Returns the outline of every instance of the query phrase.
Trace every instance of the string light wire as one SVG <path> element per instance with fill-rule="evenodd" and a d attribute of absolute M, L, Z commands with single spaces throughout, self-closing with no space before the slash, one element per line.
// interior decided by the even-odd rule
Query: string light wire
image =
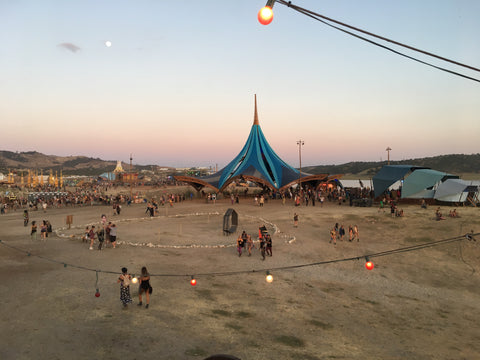
<path fill-rule="evenodd" d="M 350 35 L 401 56 L 445 72 L 465 78 L 480 83 L 480 80 L 439 66 L 435 65 L 400 52 L 396 50 L 359 35 L 331 24 L 328 22 L 332 22 L 337 24 L 362 33 L 409 49 L 444 61 L 476 71 L 480 72 L 480 69 L 472 66 L 468 65 L 419 49 L 413 47 L 375 34 L 341 22 L 295 5 L 283 0 L 277 0 L 277 2 L 295 10 L 326 25 Z"/>
<path fill-rule="evenodd" d="M 273 267 L 266 269 L 240 270 L 236 271 L 212 272 L 189 274 L 150 274 L 151 277 L 187 277 L 192 278 L 222 276 L 228 276 L 251 273 L 270 271 L 274 271 L 289 270 L 337 263 L 351 261 L 357 261 L 361 259 L 372 258 L 386 256 L 413 251 L 421 250 L 427 248 L 443 245 L 455 242 L 459 242 L 465 240 L 476 241 L 475 236 L 480 235 L 480 233 L 470 233 L 459 236 L 410 246 L 357 256 L 345 258 L 327 260 L 309 263 L 285 266 Z M 99 271 L 106 274 L 118 274 L 118 272 L 112 271 L 95 269 L 68 263 L 40 255 L 37 255 L 6 243 L 0 239 L 0 244 L 11 249 L 24 253 L 29 256 L 34 256 L 41 259 L 55 263 L 60 264 L 81 270 L 96 272 L 97 280 Z"/>

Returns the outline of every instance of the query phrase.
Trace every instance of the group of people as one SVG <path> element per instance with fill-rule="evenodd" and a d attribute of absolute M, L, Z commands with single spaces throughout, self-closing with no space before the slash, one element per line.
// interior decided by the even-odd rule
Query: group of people
<path fill-rule="evenodd" d="M 139 286 L 138 294 L 139 298 L 138 306 L 142 306 L 143 302 L 142 295 L 145 294 L 146 300 L 145 308 L 149 308 L 150 301 L 150 297 L 153 289 L 150 283 L 150 275 L 145 265 L 141 270 L 141 275 L 138 277 L 133 277 L 128 273 L 128 269 L 125 267 L 122 268 L 122 274 L 118 277 L 117 283 L 120 283 L 120 300 L 122 303 L 124 308 L 127 308 L 129 304 L 133 302 L 131 297 L 130 290 L 130 284 L 138 282 Z"/>
<path fill-rule="evenodd" d="M 336 222 L 334 226 L 330 231 L 330 239 L 329 243 L 333 243 L 335 246 L 337 242 L 337 240 L 343 241 L 344 237 L 346 236 L 346 232 L 344 226 L 337 223 Z M 348 242 L 352 242 L 356 240 L 359 242 L 359 230 L 357 225 L 353 226 L 349 225 L 348 230 Z"/>
<path fill-rule="evenodd" d="M 102 250 L 103 245 L 104 241 L 111 244 L 113 248 L 116 248 L 116 244 L 117 230 L 116 224 L 110 222 L 106 223 L 106 219 L 105 215 L 102 215 L 102 225 L 97 231 L 95 225 L 93 225 L 89 228 L 87 225 L 83 238 L 84 242 L 90 243 L 89 249 L 93 250 L 95 238 L 97 238 L 98 242 L 98 250 Z"/>
<path fill-rule="evenodd" d="M 252 237 L 246 233 L 245 229 L 239 237 L 238 235 L 237 242 L 237 250 L 239 258 L 242 254 L 245 248 L 247 248 L 248 253 L 248 257 L 252 255 L 252 251 L 255 247 Z"/>
<path fill-rule="evenodd" d="M 390 199 L 390 211 L 391 217 L 403 217 L 404 215 L 404 211 L 403 209 L 399 209 L 396 202 L 392 199 Z M 385 212 L 385 206 L 387 201 L 385 197 L 383 197 L 380 201 L 379 210 L 378 208 L 379 213 L 381 211 Z M 422 207 L 423 209 L 423 205 L 422 203 Z"/>
<path fill-rule="evenodd" d="M 404 212 L 403 209 L 399 209 L 395 201 L 391 200 L 390 203 L 390 209 L 391 217 L 402 217 L 404 216 Z"/>
<path fill-rule="evenodd" d="M 457 218 L 460 217 L 457 211 L 457 209 L 452 209 L 454 210 L 450 210 L 449 215 L 449 216 L 453 218 Z"/>
<path fill-rule="evenodd" d="M 52 226 L 49 220 L 43 220 L 40 226 L 40 232 L 41 240 L 45 241 L 48 236 L 48 234 L 52 232 Z M 36 221 L 32 221 L 31 226 L 31 231 L 30 236 L 32 240 L 37 240 L 38 225 L 37 225 Z M 28 216 L 28 212 L 24 214 L 24 226 L 27 226 L 29 221 Z"/>
<path fill-rule="evenodd" d="M 437 221 L 446 219 L 443 215 L 440 209 L 440 207 L 437 207 L 436 211 L 435 209 L 435 218 Z M 454 209 L 449 211 L 449 217 L 454 218 L 458 218 L 460 217 L 458 213 L 456 208 Z"/>
<path fill-rule="evenodd" d="M 158 205 L 154 199 L 153 199 L 149 202 L 147 202 L 147 205 L 145 213 L 149 215 L 150 217 L 154 217 L 158 210 Z"/>
<path fill-rule="evenodd" d="M 265 260 L 266 256 L 272 256 L 273 254 L 272 250 L 273 244 L 271 236 L 266 230 L 265 226 L 259 227 L 259 249 L 261 253 L 262 260 Z M 241 235 L 238 236 L 237 241 L 237 248 L 238 256 L 240 257 L 246 248 L 248 252 L 248 256 L 252 256 L 252 249 L 257 249 L 251 236 L 252 235 L 247 234 L 244 230 Z"/>

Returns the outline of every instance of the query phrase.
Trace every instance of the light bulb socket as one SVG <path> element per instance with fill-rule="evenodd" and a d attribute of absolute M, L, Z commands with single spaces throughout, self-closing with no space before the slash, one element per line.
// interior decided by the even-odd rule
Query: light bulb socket
<path fill-rule="evenodd" d="M 268 0 L 265 6 L 267 6 L 271 8 L 273 8 L 274 5 L 276 0 Z"/>

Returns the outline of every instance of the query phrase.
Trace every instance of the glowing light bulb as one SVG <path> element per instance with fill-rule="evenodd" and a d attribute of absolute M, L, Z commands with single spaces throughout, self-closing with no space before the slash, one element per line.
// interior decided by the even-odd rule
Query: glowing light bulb
<path fill-rule="evenodd" d="M 371 270 L 374 269 L 374 265 L 372 261 L 367 261 L 365 264 L 365 266 L 367 270 Z"/>
<path fill-rule="evenodd" d="M 195 286 L 197 283 L 196 279 L 192 276 L 191 281 L 190 279 L 190 284 L 193 286 Z"/>
<path fill-rule="evenodd" d="M 112 46 L 112 42 L 110 41 L 105 41 L 105 46 L 107 47 L 111 47 Z"/>
<path fill-rule="evenodd" d="M 269 284 L 270 283 L 273 281 L 273 276 L 269 273 L 271 272 L 267 271 L 266 280 Z"/>
<path fill-rule="evenodd" d="M 273 11 L 271 7 L 269 6 L 265 6 L 259 10 L 257 17 L 259 22 L 263 25 L 267 25 L 271 23 L 273 20 Z"/>
<path fill-rule="evenodd" d="M 136 284 L 137 282 L 138 284 L 138 280 L 139 281 L 137 277 L 133 277 L 132 279 L 132 283 Z"/>

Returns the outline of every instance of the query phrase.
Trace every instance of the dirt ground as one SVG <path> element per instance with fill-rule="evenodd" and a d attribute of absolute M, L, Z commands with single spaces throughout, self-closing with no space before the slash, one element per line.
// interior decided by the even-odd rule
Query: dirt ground
<path fill-rule="evenodd" d="M 144 204 L 123 206 L 121 215 L 113 217 L 111 207 L 93 206 L 31 212 L 30 220 L 49 219 L 55 230 L 45 242 L 30 240 L 28 227 L 23 227 L 22 210 L 0 216 L 0 292 L 1 296 L 0 359 L 202 359 L 214 354 L 230 354 L 244 360 L 271 359 L 478 359 L 480 352 L 480 328 L 477 323 L 480 309 L 480 235 L 476 241 L 464 240 L 410 252 L 372 258 L 376 269 L 365 270 L 365 255 L 455 237 L 471 231 L 480 232 L 480 208 L 458 208 L 461 218 L 434 221 L 434 207 L 425 210 L 415 205 L 404 205 L 404 218 L 391 218 L 388 210 L 381 212 L 376 207 L 364 208 L 328 203 L 323 206 L 294 207 L 290 201 L 284 207 L 280 200 L 267 202 L 264 207 L 254 206 L 253 200 L 241 198 L 239 204 L 232 205 L 228 199 L 213 204 L 195 200 L 177 204 L 172 208 L 161 208 L 155 219 L 146 218 Z M 223 213 L 232 206 L 239 214 L 239 229 L 256 235 L 259 226 L 265 224 L 273 236 L 273 255 L 263 262 L 257 249 L 252 256 L 238 256 L 234 244 L 237 236 L 224 236 L 222 232 Z M 153 292 L 149 309 L 137 306 L 137 287 L 132 285 L 131 292 L 134 303 L 125 310 L 121 306 L 117 279 L 123 266 L 137 276 L 145 265 L 152 275 Z M 86 225 L 99 224 L 102 213 L 118 225 L 118 245 L 117 249 L 91 250 L 79 239 Z M 360 242 L 339 241 L 337 245 L 329 244 L 329 231 L 336 222 L 345 226 L 358 224 Z M 360 259 L 301 267 L 294 266 L 354 257 Z M 73 229 L 65 229 L 66 215 L 73 215 Z M 299 213 L 299 228 L 293 228 L 293 212 Z M 275 281 L 267 283 L 264 276 L 270 269 Z M 198 282 L 194 288 L 189 282 L 192 273 Z M 240 275 L 224 273 L 243 271 Z M 102 296 L 95 297 L 96 287 Z M 450 208 L 441 207 L 447 215 Z"/>

